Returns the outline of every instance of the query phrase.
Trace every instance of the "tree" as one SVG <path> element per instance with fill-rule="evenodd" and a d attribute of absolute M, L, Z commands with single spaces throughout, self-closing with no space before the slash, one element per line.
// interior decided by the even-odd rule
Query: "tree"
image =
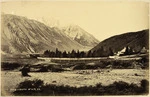
<path fill-rule="evenodd" d="M 64 58 L 67 58 L 67 54 L 65 50 L 62 54 L 63 59 Z"/>
<path fill-rule="evenodd" d="M 128 53 L 129 51 L 129 55 L 133 54 L 133 50 L 132 47 L 130 47 Z"/>
<path fill-rule="evenodd" d="M 50 57 L 55 57 L 55 52 L 52 51 L 50 55 Z"/>
<path fill-rule="evenodd" d="M 80 54 L 79 49 L 76 54 L 76 57 L 79 58 L 80 56 Z"/>
<path fill-rule="evenodd" d="M 63 52 L 59 51 L 58 57 L 62 58 L 62 53 Z"/>
<path fill-rule="evenodd" d="M 75 50 L 72 50 L 71 54 L 71 58 L 75 58 L 75 52 L 76 54 Z"/>
<path fill-rule="evenodd" d="M 84 58 L 85 56 L 85 52 L 83 51 L 81 52 L 80 53 L 80 58 Z"/>
<path fill-rule="evenodd" d="M 55 57 L 59 57 L 59 52 L 58 48 L 56 48 L 55 53 Z"/>
<path fill-rule="evenodd" d="M 129 55 L 133 54 L 133 49 L 128 46 L 127 45 L 124 53 L 124 55 Z"/>
<path fill-rule="evenodd" d="M 67 57 L 70 58 L 71 57 L 71 53 L 69 52 L 68 51 Z"/>
<path fill-rule="evenodd" d="M 87 56 L 88 57 L 92 57 L 92 52 L 90 51 L 92 50 L 88 51 Z"/>
<path fill-rule="evenodd" d="M 47 49 L 45 52 L 44 50 L 44 54 L 47 58 L 48 57 L 50 53 Z"/>

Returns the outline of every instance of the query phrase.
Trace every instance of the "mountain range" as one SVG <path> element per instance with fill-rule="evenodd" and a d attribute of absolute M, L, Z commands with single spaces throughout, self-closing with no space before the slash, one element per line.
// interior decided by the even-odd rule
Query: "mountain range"
<path fill-rule="evenodd" d="M 83 29 L 79 26 L 74 24 L 69 24 L 66 26 L 62 25 L 64 26 L 60 25 L 60 22 L 58 20 L 52 19 L 40 18 L 42 19 L 37 19 L 40 21 L 49 26 L 53 28 L 57 28 L 58 29 L 62 32 L 66 34 L 64 35 L 68 35 L 66 36 L 74 40 L 80 44 L 84 46 L 91 47 L 92 47 L 96 46 L 99 42 L 99 40 L 97 40 L 94 36 Z"/>
<path fill-rule="evenodd" d="M 62 51 L 67 50 L 65 51 L 78 50 L 88 50 L 99 43 L 99 41 L 91 35 L 78 26 L 77 25 L 71 26 L 61 29 L 57 27 L 52 27 L 48 26 L 43 23 L 39 22 L 35 20 L 29 19 L 25 17 L 8 14 L 2 14 L 1 18 L 2 22 L 1 38 L 1 47 L 2 52 L 9 53 L 43 53 L 45 50 L 49 50 L 53 51 L 57 48 Z"/>
<path fill-rule="evenodd" d="M 113 36 L 104 40 L 100 42 L 92 35 L 90 34 L 79 26 L 77 25 L 71 25 L 64 27 L 61 28 L 56 26 L 52 27 L 45 24 L 32 19 L 29 19 L 25 17 L 8 14 L 2 14 L 1 19 L 1 47 L 1 53 L 9 53 L 13 54 L 28 53 L 42 53 L 46 50 L 56 51 L 56 47 L 57 48 L 62 51 L 70 51 L 74 49 L 75 50 L 82 50 L 87 51 L 89 50 L 96 53 L 102 49 L 103 49 L 103 53 L 105 53 L 110 52 L 110 48 L 114 53 L 116 53 L 121 50 L 125 47 L 128 46 L 133 49 L 137 52 L 141 50 L 144 46 L 147 49 L 149 49 L 149 30 L 147 29 L 139 31 L 133 32 L 129 32 L 122 34 Z"/>

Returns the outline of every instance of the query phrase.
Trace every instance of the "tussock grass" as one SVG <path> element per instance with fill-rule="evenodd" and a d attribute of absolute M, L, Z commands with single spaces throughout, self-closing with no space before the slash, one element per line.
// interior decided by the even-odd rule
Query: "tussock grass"
<path fill-rule="evenodd" d="M 16 91 L 12 92 L 17 96 L 36 96 L 34 95 L 39 96 L 81 96 L 98 95 L 147 95 L 149 90 L 148 88 L 149 84 L 150 83 L 146 80 L 142 80 L 140 86 L 136 86 L 138 85 L 132 83 L 130 84 L 127 83 L 122 81 L 116 82 L 113 83 L 107 86 L 103 86 L 101 83 L 97 84 L 94 86 L 89 86 L 77 87 L 73 87 L 66 85 L 67 86 L 61 85 L 60 86 L 53 84 L 43 84 L 45 83 L 41 80 L 36 80 L 30 81 L 32 80 L 27 80 L 25 81 L 20 83 L 17 88 Z M 24 89 L 25 90 L 20 90 L 20 89 Z M 33 89 L 35 90 L 30 90 Z"/>

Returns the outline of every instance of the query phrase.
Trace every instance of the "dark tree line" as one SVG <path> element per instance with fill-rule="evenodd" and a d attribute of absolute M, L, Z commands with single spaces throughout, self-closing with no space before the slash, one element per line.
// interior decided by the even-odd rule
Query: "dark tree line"
<path fill-rule="evenodd" d="M 63 51 L 63 52 L 59 50 L 58 51 L 57 47 L 55 51 L 46 50 L 44 53 L 44 56 L 49 57 L 64 58 L 82 58 L 97 57 L 105 57 L 112 56 L 114 55 L 113 48 L 112 50 L 109 46 L 109 48 L 104 48 L 103 46 L 101 47 L 97 50 L 92 50 L 91 52 L 91 50 L 87 52 L 76 50 L 78 51 L 72 50 L 71 52 Z M 137 51 L 135 52 L 132 47 L 126 46 L 125 51 L 121 54 L 120 55 L 120 56 L 129 55 L 140 53 L 140 51 Z"/>
<path fill-rule="evenodd" d="M 114 54 L 112 49 L 110 47 L 106 52 L 103 48 L 102 46 L 100 49 L 93 51 L 89 50 L 91 51 L 86 52 L 77 50 L 78 51 L 73 50 L 70 52 L 63 51 L 63 52 L 59 50 L 58 51 L 57 47 L 55 51 L 46 50 L 44 53 L 44 56 L 49 57 L 64 58 L 81 58 L 96 57 L 102 57 L 113 56 Z"/>
<path fill-rule="evenodd" d="M 46 57 L 50 57 L 63 58 L 81 58 L 86 57 L 86 53 L 83 51 L 78 51 L 80 50 L 77 51 L 73 50 L 70 52 L 63 51 L 63 52 L 59 50 L 58 51 L 57 47 L 55 51 L 46 50 L 44 53 L 44 54 Z"/>

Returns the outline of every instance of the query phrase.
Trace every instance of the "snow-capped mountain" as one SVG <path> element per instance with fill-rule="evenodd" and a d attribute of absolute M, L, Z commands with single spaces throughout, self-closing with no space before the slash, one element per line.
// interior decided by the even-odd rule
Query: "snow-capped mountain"
<path fill-rule="evenodd" d="M 1 33 L 1 50 L 6 53 L 42 53 L 46 50 L 48 50 L 55 51 L 57 47 L 60 50 L 64 51 L 64 50 L 68 51 L 75 50 L 86 50 L 86 51 L 98 44 L 98 40 L 97 40 L 91 35 L 78 26 L 69 26 L 64 28 L 56 27 L 55 26 L 57 25 L 49 26 L 51 25 L 46 25 L 36 20 L 26 18 L 26 17 L 19 16 L 8 14 L 2 14 L 1 17 L 2 20 L 1 25 L 2 28 Z"/>
<path fill-rule="evenodd" d="M 62 29 L 63 33 L 67 34 L 66 35 L 80 44 L 84 46 L 92 47 L 96 46 L 99 42 L 96 38 L 87 32 L 77 25 L 69 25 L 71 26 L 63 27 Z"/>
<path fill-rule="evenodd" d="M 65 24 L 65 26 L 63 25 L 62 24 L 59 20 L 53 19 L 49 18 L 51 19 L 41 18 L 40 21 L 47 25 L 56 29 L 60 31 L 58 32 L 63 32 L 66 36 L 74 40 L 80 44 L 87 47 L 92 48 L 98 44 L 99 42 L 94 36 L 90 34 L 79 26 L 74 24 Z"/>
<path fill-rule="evenodd" d="M 63 33 L 58 29 L 47 26 L 44 24 L 34 20 L 29 19 L 24 17 L 13 15 L 7 14 L 3 14 L 1 17 L 2 21 L 1 40 L 2 51 L 6 52 L 7 53 L 41 53 L 46 50 L 52 50 L 54 51 L 57 47 L 60 51 L 61 50 L 71 51 L 72 49 L 76 50 L 80 49 L 84 49 L 86 48 L 77 42 L 69 38 Z"/>

